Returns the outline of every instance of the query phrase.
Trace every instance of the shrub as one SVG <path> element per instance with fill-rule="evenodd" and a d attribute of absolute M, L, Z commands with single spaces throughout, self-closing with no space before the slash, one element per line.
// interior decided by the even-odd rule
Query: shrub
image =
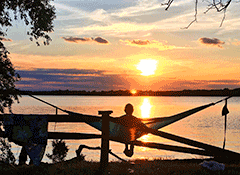
<path fill-rule="evenodd" d="M 15 159 L 14 155 L 11 150 L 11 146 L 8 141 L 7 142 L 5 138 L 0 138 L 0 161 L 10 164 L 15 164 L 16 159 Z"/>
<path fill-rule="evenodd" d="M 52 160 L 53 163 L 60 162 L 64 161 L 66 156 L 67 156 L 67 153 L 69 149 L 66 145 L 66 144 L 62 139 L 58 140 L 56 139 L 57 140 L 53 140 L 52 143 L 53 148 L 51 156 L 50 154 L 46 154 L 47 157 Z"/>

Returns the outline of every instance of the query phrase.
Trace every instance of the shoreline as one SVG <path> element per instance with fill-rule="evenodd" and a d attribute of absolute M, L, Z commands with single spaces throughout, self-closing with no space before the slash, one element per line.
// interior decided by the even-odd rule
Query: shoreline
<path fill-rule="evenodd" d="M 152 160 L 142 159 L 137 159 L 130 162 L 122 162 L 118 161 L 110 162 L 107 169 L 109 174 L 113 175 L 122 174 L 135 174 L 139 175 L 152 174 L 159 174 L 163 175 L 172 174 L 185 174 L 187 175 L 192 174 L 196 175 L 201 174 L 201 175 L 208 174 L 240 174 L 240 162 L 234 162 L 224 163 L 225 169 L 221 170 L 213 171 L 203 167 L 199 164 L 204 161 L 208 161 L 213 159 L 182 159 L 184 160 L 176 159 L 171 159 L 167 160 L 159 159 Z M 50 175 L 57 174 L 69 174 L 67 175 L 83 174 L 87 175 L 94 174 L 99 174 L 99 170 L 100 163 L 91 161 L 81 161 L 76 157 L 69 160 L 57 163 L 42 163 L 37 167 L 33 165 L 12 166 L 0 164 L 0 166 L 4 175 L 15 174 L 21 175 L 22 174 Z"/>
<path fill-rule="evenodd" d="M 147 91 L 137 90 L 133 93 L 129 90 L 120 90 L 112 91 L 114 90 L 108 91 L 84 91 L 86 90 L 80 91 L 63 90 L 45 91 L 21 91 L 19 92 L 23 95 L 29 95 L 27 94 L 36 95 L 60 95 L 65 96 L 63 95 L 70 96 L 68 95 L 87 96 L 179 96 L 229 96 L 240 96 L 240 87 L 239 89 L 229 90 L 230 89 L 210 90 L 192 90 L 172 91 L 150 91 L 152 90 Z"/>

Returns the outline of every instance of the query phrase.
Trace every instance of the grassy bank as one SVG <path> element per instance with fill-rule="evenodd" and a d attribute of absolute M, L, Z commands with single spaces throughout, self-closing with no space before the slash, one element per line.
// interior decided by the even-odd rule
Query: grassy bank
<path fill-rule="evenodd" d="M 198 175 L 215 175 L 229 174 L 233 175 L 240 174 L 240 162 L 235 162 L 225 164 L 225 170 L 221 171 L 212 171 L 203 167 L 199 165 L 204 160 L 194 159 L 190 160 L 136 160 L 132 162 L 110 162 L 108 168 L 108 174 L 114 175 L 123 174 L 141 175 L 152 174 L 159 174 L 163 175 L 176 174 L 187 175 L 191 174 Z M 32 165 L 12 166 L 4 164 L 0 164 L 0 172 L 4 175 L 66 175 L 83 175 L 87 175 L 98 174 L 99 162 L 80 161 L 76 158 L 59 163 L 53 164 L 42 163 L 41 165 L 37 167 Z"/>

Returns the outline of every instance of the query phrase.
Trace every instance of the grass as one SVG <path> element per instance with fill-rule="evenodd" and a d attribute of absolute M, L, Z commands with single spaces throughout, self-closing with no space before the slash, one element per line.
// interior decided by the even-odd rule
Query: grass
<path fill-rule="evenodd" d="M 240 174 L 240 162 L 225 163 L 226 168 L 222 171 L 213 171 L 203 168 L 199 164 L 204 161 L 200 159 L 178 160 L 168 160 L 158 159 L 152 160 L 142 159 L 138 159 L 131 162 L 110 162 L 108 168 L 108 174 L 113 175 L 123 175 L 127 174 L 134 175 L 145 175 L 149 174 L 154 175 L 190 175 L 226 175 L 233 175 Z M 81 161 L 74 157 L 73 159 L 58 163 L 52 164 L 42 163 L 37 167 L 33 165 L 13 166 L 6 164 L 0 164 L 0 172 L 4 175 L 66 175 L 92 175 L 99 174 L 99 169 L 100 163 L 91 161 Z"/>

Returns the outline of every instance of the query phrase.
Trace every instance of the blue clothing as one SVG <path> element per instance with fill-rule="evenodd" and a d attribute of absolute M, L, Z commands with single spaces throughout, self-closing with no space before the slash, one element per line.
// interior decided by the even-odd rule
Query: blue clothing
<path fill-rule="evenodd" d="M 4 116 L 4 122 L 5 136 L 8 137 L 8 140 L 17 144 L 21 146 L 24 146 L 30 158 L 33 162 L 35 165 L 39 165 L 42 159 L 45 149 L 47 143 L 48 131 L 48 117 L 46 116 L 34 116 L 28 115 L 30 116 L 16 115 L 12 115 L 10 116 Z"/>

